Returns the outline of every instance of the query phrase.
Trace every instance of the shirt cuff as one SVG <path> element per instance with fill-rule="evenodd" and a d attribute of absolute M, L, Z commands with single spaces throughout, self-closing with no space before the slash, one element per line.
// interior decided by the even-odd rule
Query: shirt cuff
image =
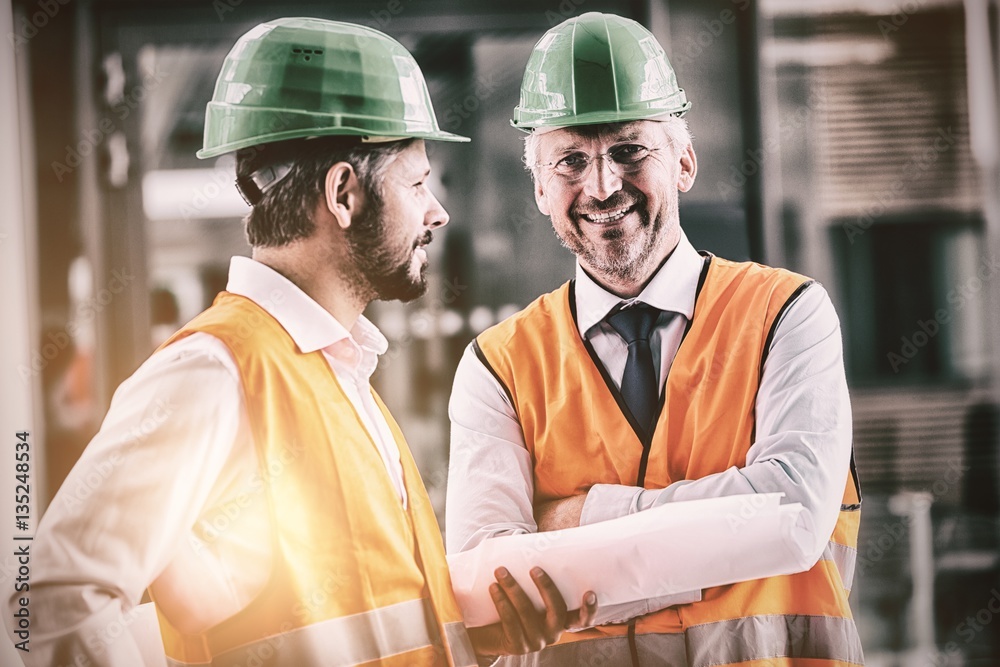
<path fill-rule="evenodd" d="M 639 500 L 644 490 L 643 488 L 623 485 L 597 484 L 589 489 L 580 518 L 580 525 L 586 525 L 622 517 L 640 511 Z"/>

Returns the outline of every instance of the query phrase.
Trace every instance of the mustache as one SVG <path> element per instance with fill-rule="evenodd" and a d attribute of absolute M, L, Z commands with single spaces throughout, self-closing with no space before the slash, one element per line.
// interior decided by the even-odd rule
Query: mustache
<path fill-rule="evenodd" d="M 423 232 L 425 233 L 420 236 L 414 240 L 413 247 L 414 251 L 418 247 L 430 244 L 432 242 L 433 238 L 432 232 L 428 231 Z"/>
<path fill-rule="evenodd" d="M 573 212 L 575 216 L 584 215 L 590 215 L 599 214 L 624 208 L 628 208 L 642 203 L 644 198 L 637 193 L 633 194 L 618 191 L 608 198 L 604 200 L 591 199 L 586 202 L 581 203 Z"/>

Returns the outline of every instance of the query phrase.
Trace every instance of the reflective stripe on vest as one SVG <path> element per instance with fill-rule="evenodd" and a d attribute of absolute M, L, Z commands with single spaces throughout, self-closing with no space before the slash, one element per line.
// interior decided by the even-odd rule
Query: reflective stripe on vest
<path fill-rule="evenodd" d="M 835 542 L 829 541 L 825 549 L 821 558 L 825 560 L 830 560 L 834 562 L 840 574 L 845 589 L 851 591 L 857 556 L 857 549 Z"/>
<path fill-rule="evenodd" d="M 835 661 L 851 664 L 864 665 L 864 658 L 853 619 L 832 617 L 783 615 L 765 615 L 741 618 L 692 627 L 687 630 L 688 644 L 694 648 L 690 660 L 690 667 L 704 667 L 782 657 Z"/>
<path fill-rule="evenodd" d="M 190 663 L 167 658 L 168 667 L 203 667 L 253 664 L 262 667 L 279 667 L 321 664 L 327 667 L 347 667 L 425 648 L 440 646 L 436 633 L 432 636 L 428 630 L 434 628 L 434 612 L 427 600 L 419 599 L 348 616 L 328 620 L 255 642 L 219 655 L 210 663 Z M 462 623 L 445 624 L 454 664 L 465 667 L 478 665 Z"/>
<path fill-rule="evenodd" d="M 686 633 L 636 635 L 635 640 L 640 667 L 712 667 L 761 660 L 787 659 L 792 660 L 818 659 L 846 665 L 864 665 L 862 650 L 851 620 L 833 617 L 772 615 L 749 617 L 718 622 L 689 628 Z M 558 644 L 539 653 L 504 658 L 498 664 L 504 667 L 580 667 L 606 665 L 631 665 L 631 654 L 627 636 L 618 636 Z"/>
<path fill-rule="evenodd" d="M 478 662 L 466 628 L 463 622 L 444 623 L 445 633 L 453 663 L 456 667 L 477 666 Z"/>
<path fill-rule="evenodd" d="M 497 667 L 576 667 L 627 666 L 632 664 L 630 648 L 626 636 L 618 636 L 584 641 L 563 643 L 548 647 L 543 651 L 522 656 L 512 656 L 503 658 L 497 663 Z M 649 634 L 635 636 L 641 667 L 668 667 L 687 667 L 686 657 L 685 638 L 683 634 Z"/>

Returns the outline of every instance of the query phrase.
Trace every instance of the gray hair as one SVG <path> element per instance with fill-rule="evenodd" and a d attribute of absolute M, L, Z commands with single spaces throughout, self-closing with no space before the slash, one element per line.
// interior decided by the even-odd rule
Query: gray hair
<path fill-rule="evenodd" d="M 682 118 L 674 116 L 670 116 L 662 120 L 658 121 L 677 156 L 692 142 L 692 138 L 687 121 Z M 523 160 L 525 168 L 531 172 L 533 181 L 537 179 L 538 148 L 539 134 L 532 132 L 524 136 L 524 149 Z"/>

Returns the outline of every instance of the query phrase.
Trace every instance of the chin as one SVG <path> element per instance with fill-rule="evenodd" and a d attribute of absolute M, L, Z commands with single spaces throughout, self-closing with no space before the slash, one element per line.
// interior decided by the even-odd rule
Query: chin
<path fill-rule="evenodd" d="M 427 292 L 428 286 L 425 274 L 426 266 L 425 264 L 415 276 L 412 271 L 398 271 L 391 275 L 385 276 L 378 288 L 379 299 L 387 301 L 397 300 L 405 303 L 412 301 L 422 296 Z"/>
<path fill-rule="evenodd" d="M 426 280 L 421 280 L 418 282 L 410 283 L 402 290 L 398 294 L 395 299 L 405 303 L 419 298 L 425 295 L 427 291 L 427 285 Z"/>

